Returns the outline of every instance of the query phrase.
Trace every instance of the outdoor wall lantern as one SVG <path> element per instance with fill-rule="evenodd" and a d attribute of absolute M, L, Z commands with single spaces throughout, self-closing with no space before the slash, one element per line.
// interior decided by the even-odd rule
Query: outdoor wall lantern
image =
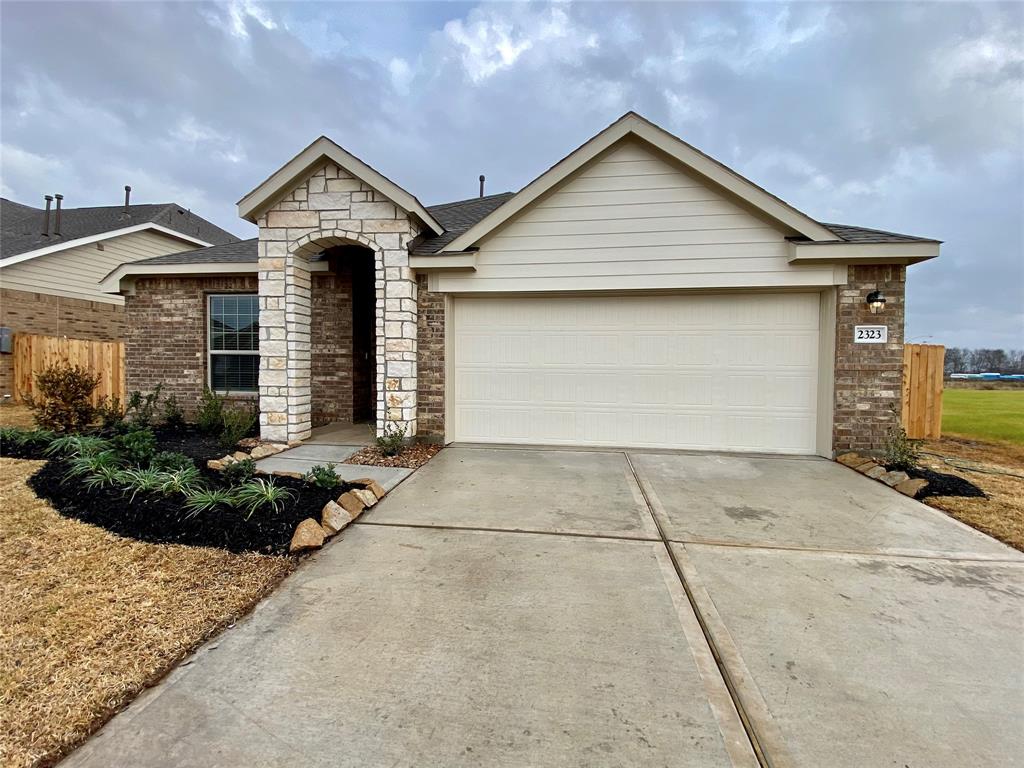
<path fill-rule="evenodd" d="M 867 295 L 866 302 L 869 307 L 872 314 L 878 314 L 883 311 L 887 301 L 883 294 L 879 291 L 873 291 Z"/>

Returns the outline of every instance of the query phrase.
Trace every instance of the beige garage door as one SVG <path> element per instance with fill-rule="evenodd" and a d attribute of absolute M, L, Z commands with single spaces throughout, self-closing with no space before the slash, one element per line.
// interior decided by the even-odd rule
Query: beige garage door
<path fill-rule="evenodd" d="M 631 446 L 800 453 L 814 453 L 818 365 L 819 301 L 817 294 L 732 294 L 640 297 L 456 298 L 454 305 L 449 382 L 449 440 L 469 442 Z"/>

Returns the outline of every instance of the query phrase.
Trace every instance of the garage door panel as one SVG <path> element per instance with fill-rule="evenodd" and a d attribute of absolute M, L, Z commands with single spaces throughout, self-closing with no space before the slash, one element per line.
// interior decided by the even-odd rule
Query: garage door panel
<path fill-rule="evenodd" d="M 606 445 L 814 453 L 817 389 L 818 299 L 816 294 L 736 294 L 713 296 L 457 298 L 454 303 L 450 392 L 450 439 L 463 441 Z"/>

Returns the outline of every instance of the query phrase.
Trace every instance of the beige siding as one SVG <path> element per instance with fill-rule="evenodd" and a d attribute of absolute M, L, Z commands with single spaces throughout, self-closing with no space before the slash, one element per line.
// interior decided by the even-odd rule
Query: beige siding
<path fill-rule="evenodd" d="M 123 298 L 100 292 L 98 282 L 120 264 L 166 254 L 190 250 L 199 246 L 153 231 L 144 231 L 124 235 L 97 243 L 92 243 L 41 256 L 0 269 L 0 285 L 6 288 L 124 305 Z"/>
<path fill-rule="evenodd" d="M 837 280 L 832 266 L 795 266 L 788 263 L 786 232 L 750 212 L 723 192 L 713 189 L 679 165 L 637 142 L 626 141 L 614 147 L 479 244 L 476 273 L 439 273 L 431 278 L 433 291 L 474 292 L 658 289 L 825 286 Z"/>

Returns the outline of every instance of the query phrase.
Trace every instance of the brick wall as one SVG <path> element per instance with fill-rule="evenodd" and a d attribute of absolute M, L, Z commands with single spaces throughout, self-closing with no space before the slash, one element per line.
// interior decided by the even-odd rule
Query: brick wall
<path fill-rule="evenodd" d="M 104 341 L 121 340 L 125 333 L 125 309 L 119 305 L 2 288 L 0 292 L 0 326 L 11 328 L 13 333 L 25 333 Z M 0 359 L 0 395 L 13 393 L 13 355 L 1 354 Z"/>
<path fill-rule="evenodd" d="M 431 293 L 427 290 L 427 275 L 419 275 L 418 280 L 418 315 L 417 322 L 418 344 L 418 434 L 428 439 L 439 440 L 444 438 L 445 307 L 443 294 Z"/>
<path fill-rule="evenodd" d="M 334 421 L 351 421 L 353 410 L 352 272 L 342 267 L 339 274 L 313 274 L 311 290 L 311 419 L 314 427 Z"/>
<path fill-rule="evenodd" d="M 847 284 L 838 288 L 836 339 L 835 392 L 833 438 L 833 447 L 836 454 L 851 450 L 871 452 L 883 449 L 886 429 L 897 421 L 901 402 L 903 341 L 905 309 L 905 267 L 896 265 L 849 266 Z M 885 344 L 854 344 L 854 329 L 855 325 L 887 325 L 889 341 Z M 867 294 L 875 290 L 881 290 L 888 301 L 881 314 L 872 314 L 865 301 Z"/>

